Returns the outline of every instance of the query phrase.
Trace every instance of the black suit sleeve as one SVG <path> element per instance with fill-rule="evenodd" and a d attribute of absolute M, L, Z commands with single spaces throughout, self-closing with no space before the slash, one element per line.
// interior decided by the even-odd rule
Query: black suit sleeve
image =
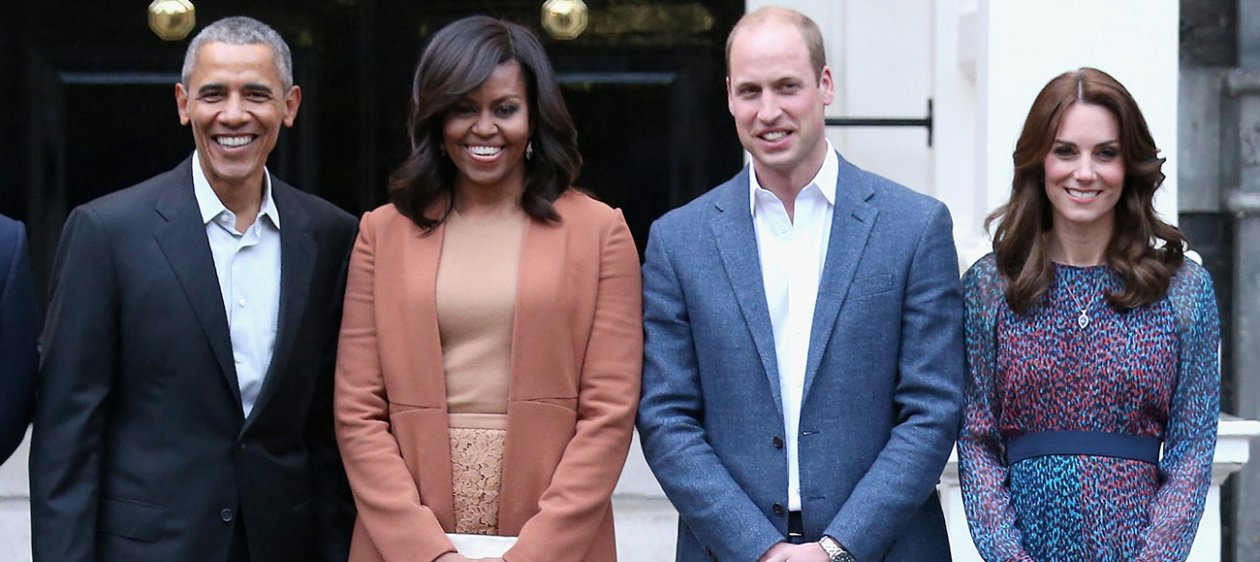
<path fill-rule="evenodd" d="M 21 223 L 12 224 L 13 235 L 9 237 L 12 247 L 0 241 L 0 463 L 4 462 L 22 441 L 31 416 L 34 403 L 34 388 L 37 363 L 36 332 L 38 319 L 32 280 L 27 256 L 25 230 Z"/>
<path fill-rule="evenodd" d="M 347 560 L 355 514 L 354 504 L 335 438 L 333 411 L 333 380 L 338 336 L 350 253 L 357 230 L 357 223 L 351 216 L 340 213 L 329 220 L 337 223 L 332 242 L 328 243 L 339 251 L 341 261 L 333 298 L 336 308 L 331 317 L 327 342 L 320 350 L 309 350 L 320 355 L 308 421 L 307 436 L 308 446 L 311 453 L 313 493 L 319 535 L 317 547 L 324 560 L 341 562 Z"/>
<path fill-rule="evenodd" d="M 30 458 L 33 553 L 36 561 L 89 561 L 95 559 L 98 503 L 107 402 L 116 377 L 117 361 L 118 290 L 108 234 L 88 208 L 81 207 L 72 212 L 63 232 L 53 270 L 51 299 L 44 336 L 44 360 L 40 374 Z"/>

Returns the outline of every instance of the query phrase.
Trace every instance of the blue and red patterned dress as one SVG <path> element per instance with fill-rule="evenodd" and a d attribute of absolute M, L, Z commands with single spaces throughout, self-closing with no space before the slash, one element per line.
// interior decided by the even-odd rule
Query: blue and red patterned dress
<path fill-rule="evenodd" d="M 1219 322 L 1210 275 L 1188 259 L 1173 278 L 1167 295 L 1153 304 L 1123 313 L 1107 305 L 1103 294 L 1121 289 L 1122 281 L 1107 266 L 1081 267 L 1055 265 L 1054 278 L 1041 305 L 1024 315 L 1015 314 L 1005 302 L 1005 283 L 990 253 L 964 275 L 968 380 L 964 424 L 958 447 L 963 497 L 971 532 L 981 555 L 987 562 L 1130 562 L 1183 561 L 1188 555 L 1209 488 L 1219 409 Z M 1149 459 L 1111 451 L 1112 442 L 1153 444 Z M 1052 445 L 1030 455 L 1016 454 L 1012 446 L 1039 440 Z"/>

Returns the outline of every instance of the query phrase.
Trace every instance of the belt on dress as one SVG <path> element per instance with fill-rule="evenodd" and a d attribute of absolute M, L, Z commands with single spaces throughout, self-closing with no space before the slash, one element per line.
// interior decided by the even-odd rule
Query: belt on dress
<path fill-rule="evenodd" d="M 1051 455 L 1084 455 L 1113 457 L 1135 460 L 1154 464 L 1158 463 L 1162 440 L 1158 437 L 1119 433 L 1095 431 L 1045 431 L 1028 433 L 1009 439 L 1006 443 L 1007 467 L 1029 458 Z"/>

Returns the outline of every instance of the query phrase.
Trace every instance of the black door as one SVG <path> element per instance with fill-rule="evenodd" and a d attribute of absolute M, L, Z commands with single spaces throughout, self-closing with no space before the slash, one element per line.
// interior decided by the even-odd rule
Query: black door
<path fill-rule="evenodd" d="M 485 13 L 527 25 L 541 37 L 562 80 L 586 164 L 577 184 L 624 211 L 641 248 L 652 220 L 735 173 L 742 155 L 725 105 L 723 48 L 726 32 L 743 11 L 743 2 L 682 2 L 674 0 L 588 0 L 590 27 L 574 41 L 550 38 L 540 23 L 542 1 L 277 0 L 261 2 L 194 0 L 198 26 L 228 15 L 253 15 L 278 29 L 293 49 L 296 80 L 305 94 L 295 128 L 284 132 L 268 166 L 279 176 L 356 214 L 385 202 L 385 180 L 406 152 L 405 118 L 413 66 L 427 38 L 444 24 L 468 14 Z M 190 131 L 179 125 L 173 94 L 187 41 L 164 42 L 148 29 L 147 0 L 123 3 L 80 0 L 49 0 L 42 2 L 5 2 L 0 12 L 0 132 L 0 212 L 28 222 L 37 281 L 44 285 L 63 221 L 72 207 L 173 167 L 194 149 Z"/>

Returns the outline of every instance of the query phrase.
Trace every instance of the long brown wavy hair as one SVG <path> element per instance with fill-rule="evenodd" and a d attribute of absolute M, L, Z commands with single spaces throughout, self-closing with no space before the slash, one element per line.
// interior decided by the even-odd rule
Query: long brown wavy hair
<path fill-rule="evenodd" d="M 470 16 L 456 21 L 439 30 L 424 49 L 414 74 L 408 125 L 411 153 L 389 179 L 389 199 L 400 212 L 426 231 L 434 228 L 448 217 L 454 203 L 456 166 L 441 153 L 444 123 L 449 111 L 471 91 L 481 85 L 499 65 L 512 61 L 519 63 L 526 84 L 533 156 L 525 161 L 525 184 L 521 202 L 524 212 L 534 220 L 556 222 L 561 219 L 551 204 L 570 186 L 579 174 L 582 162 L 578 149 L 576 130 L 566 107 L 552 68 L 543 48 L 534 34 L 519 24 L 486 16 Z M 432 204 L 441 201 L 446 202 L 445 209 L 440 216 L 430 217 L 425 214 Z"/>
<path fill-rule="evenodd" d="M 1105 262 L 1123 281 L 1123 290 L 1105 295 L 1110 305 L 1124 311 L 1155 302 L 1167 292 L 1172 275 L 1180 268 L 1187 239 L 1177 228 L 1161 220 L 1154 211 L 1153 196 L 1166 177 L 1161 170 L 1163 163 L 1145 120 L 1131 94 L 1112 76 L 1091 67 L 1063 73 L 1046 84 L 1034 100 L 1013 153 L 1015 172 L 1009 201 L 990 214 L 985 221 L 986 230 L 996 223 L 992 231 L 997 268 L 1007 282 L 1006 301 L 1016 313 L 1023 314 L 1039 303 L 1053 279 L 1053 268 L 1043 237 L 1053 226 L 1052 206 L 1045 193 L 1044 161 L 1052 146 L 1066 109 L 1076 102 L 1104 107 L 1116 118 L 1120 132 L 1119 146 L 1125 167 L 1123 190 L 1115 209 L 1114 229 L 1105 253 Z"/>

